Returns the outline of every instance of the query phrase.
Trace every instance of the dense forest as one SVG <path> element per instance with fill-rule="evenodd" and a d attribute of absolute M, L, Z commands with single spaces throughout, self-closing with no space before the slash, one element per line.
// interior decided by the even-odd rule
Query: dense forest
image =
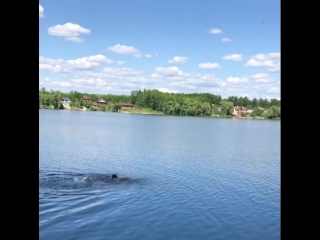
<path fill-rule="evenodd" d="M 64 93 L 52 90 L 48 91 L 43 87 L 39 92 L 39 107 L 51 107 L 55 109 L 62 109 L 64 108 L 61 102 L 62 97 L 67 97 L 71 101 L 70 106 L 75 109 L 85 107 L 93 111 L 101 110 L 106 111 L 121 107 L 115 105 L 120 102 L 125 103 L 130 103 L 134 105 L 136 109 L 141 109 L 160 112 L 168 115 L 191 116 L 231 116 L 233 113 L 234 106 L 242 106 L 247 109 L 242 114 L 242 116 L 258 117 L 262 117 L 270 119 L 281 117 L 280 107 L 281 103 L 280 100 L 274 99 L 269 100 L 260 98 L 259 100 L 255 98 L 251 100 L 246 97 L 229 96 L 228 98 L 222 99 L 220 95 L 216 95 L 208 93 L 193 93 L 189 94 L 185 93 L 165 93 L 155 89 L 136 90 L 132 91 L 130 95 L 94 94 L 72 91 L 68 93 Z M 101 99 L 105 100 L 108 104 L 104 107 L 98 108 L 94 107 L 92 103 Z M 92 102 L 88 103 L 81 101 L 84 95 L 91 97 Z"/>

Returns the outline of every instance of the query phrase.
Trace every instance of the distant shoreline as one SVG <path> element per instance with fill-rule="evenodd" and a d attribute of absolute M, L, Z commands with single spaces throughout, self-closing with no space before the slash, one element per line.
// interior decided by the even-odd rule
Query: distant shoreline
<path fill-rule="evenodd" d="M 213 115 L 209 116 L 189 116 L 187 117 L 192 117 L 211 118 L 219 118 L 238 119 L 246 119 L 253 120 L 251 119 L 262 120 L 276 120 L 281 121 L 281 118 L 267 119 L 266 119 L 262 117 L 244 117 L 226 116 L 222 116 Z M 153 115 L 170 116 L 185 117 L 187 116 L 174 115 L 170 115 L 162 113 L 142 112 L 144 111 L 139 112 L 121 111 L 117 112 L 113 112 L 116 114 L 117 113 L 130 114 L 149 115 Z M 85 111 L 90 112 L 90 110 L 76 109 L 57 109 L 43 108 L 39 108 L 39 110 L 59 110 L 78 111 Z M 112 111 L 104 111 L 107 112 L 113 113 Z M 100 110 L 99 112 L 101 112 Z"/>

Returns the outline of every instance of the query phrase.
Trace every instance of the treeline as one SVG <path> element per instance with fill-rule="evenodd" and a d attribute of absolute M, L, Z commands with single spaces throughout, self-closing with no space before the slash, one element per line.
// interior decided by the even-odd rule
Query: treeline
<path fill-rule="evenodd" d="M 274 118 L 281 117 L 280 107 L 282 103 L 276 99 L 251 99 L 244 97 L 231 96 L 222 100 L 221 95 L 216 95 L 208 93 L 194 93 L 190 94 L 180 93 L 165 93 L 155 89 L 136 90 L 132 91 L 130 95 L 111 95 L 80 93 L 81 92 L 72 91 L 69 93 L 62 93 L 58 91 L 47 91 L 43 87 L 39 92 L 39 104 L 50 106 L 51 105 L 58 109 L 60 105 L 58 100 L 63 97 L 67 97 L 70 99 L 72 106 L 79 107 L 84 106 L 91 109 L 95 109 L 92 105 L 92 103 L 85 103 L 81 100 L 84 95 L 89 96 L 93 102 L 102 99 L 113 105 L 118 102 L 132 103 L 137 108 L 142 109 L 148 109 L 161 112 L 171 115 L 190 116 L 205 116 L 216 115 L 225 116 L 232 115 L 233 113 L 234 106 L 242 106 L 251 111 L 242 112 L 243 116 Z"/>
<path fill-rule="evenodd" d="M 280 109 L 281 102 L 276 99 L 257 99 L 255 98 L 251 100 L 247 97 L 241 97 L 231 96 L 223 100 L 220 95 L 216 95 L 208 93 L 194 93 L 190 94 L 178 93 L 164 93 L 157 90 L 138 90 L 131 92 L 131 103 L 137 107 L 150 109 L 163 112 L 163 113 L 172 115 L 193 116 L 209 116 L 215 114 L 225 116 L 232 115 L 233 113 L 234 106 L 241 106 L 246 107 L 247 110 L 252 110 L 252 112 L 243 112 L 242 116 L 260 117 L 271 118 L 276 118 L 281 116 Z"/>
<path fill-rule="evenodd" d="M 241 97 L 231 96 L 226 99 L 222 99 L 220 95 L 216 95 L 208 93 L 195 93 L 189 94 L 179 93 L 173 94 L 175 93 L 164 93 L 157 90 L 140 90 L 136 91 L 131 91 L 131 103 L 139 105 L 146 107 L 150 107 L 155 110 L 165 102 L 171 101 L 176 102 L 180 104 L 188 100 L 196 102 L 206 102 L 212 105 L 220 105 L 222 100 L 224 101 L 231 102 L 235 106 L 243 106 L 247 108 L 253 108 L 257 107 L 268 108 L 272 106 L 280 107 L 280 101 L 276 99 L 271 99 L 270 101 L 267 99 L 261 99 L 263 98 L 257 99 L 255 98 L 251 100 L 246 97 Z"/>
<path fill-rule="evenodd" d="M 45 88 L 42 88 L 39 92 L 39 109 L 41 105 L 42 106 L 48 107 L 51 106 L 55 109 L 64 109 L 64 108 L 61 102 L 61 97 L 62 99 L 63 95 L 60 91 L 49 90 L 51 91 L 46 91 Z"/>

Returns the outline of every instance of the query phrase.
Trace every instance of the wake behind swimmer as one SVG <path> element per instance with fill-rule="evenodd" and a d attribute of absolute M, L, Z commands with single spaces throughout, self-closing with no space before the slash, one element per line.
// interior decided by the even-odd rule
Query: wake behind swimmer
<path fill-rule="evenodd" d="M 105 179 L 99 180 L 92 178 L 91 178 L 88 176 L 85 177 L 81 180 L 84 182 L 90 183 L 95 182 L 105 182 L 118 181 L 130 179 L 130 178 L 125 176 L 123 177 L 118 177 L 117 174 L 112 174 L 111 177 L 111 179 Z"/>

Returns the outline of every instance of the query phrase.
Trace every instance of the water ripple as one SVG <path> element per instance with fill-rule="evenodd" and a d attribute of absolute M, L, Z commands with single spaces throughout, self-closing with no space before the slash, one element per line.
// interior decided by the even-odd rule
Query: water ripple
<path fill-rule="evenodd" d="M 276 122 L 268 121 L 236 121 L 224 119 L 179 118 L 91 112 L 49 111 L 40 111 L 39 214 L 40 239 L 159 239 L 267 239 L 280 239 L 280 152 L 279 139 L 280 129 Z M 99 179 L 109 178 L 112 173 L 131 176 L 131 180 L 122 182 L 95 182 L 91 184 L 74 182 L 74 177 L 81 179 L 86 175 Z"/>

